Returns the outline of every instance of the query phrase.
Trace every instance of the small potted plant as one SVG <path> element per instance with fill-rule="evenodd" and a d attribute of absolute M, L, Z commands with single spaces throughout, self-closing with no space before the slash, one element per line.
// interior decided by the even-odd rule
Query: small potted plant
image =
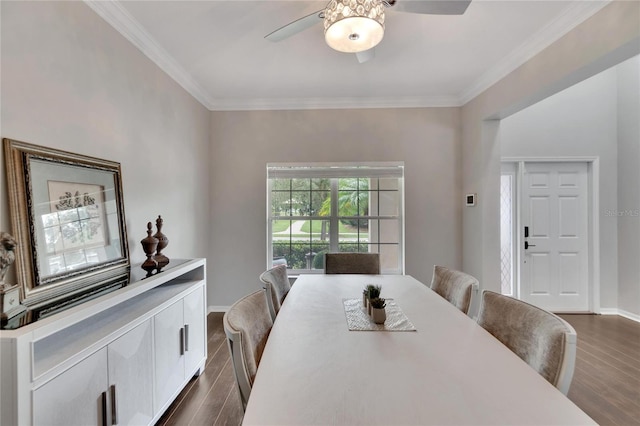
<path fill-rule="evenodd" d="M 368 306 L 367 307 L 367 311 L 368 315 L 371 315 L 371 306 L 370 302 L 372 299 L 379 298 L 381 291 L 381 286 L 377 286 L 372 284 L 368 285 L 367 284 L 366 290 L 368 291 L 367 298 L 369 302 Z"/>
<path fill-rule="evenodd" d="M 372 309 L 372 314 L 371 314 L 373 321 L 377 324 L 383 324 L 386 319 L 386 310 L 385 312 L 386 303 L 384 298 L 378 298 L 374 298 L 370 300 L 370 304 Z"/>

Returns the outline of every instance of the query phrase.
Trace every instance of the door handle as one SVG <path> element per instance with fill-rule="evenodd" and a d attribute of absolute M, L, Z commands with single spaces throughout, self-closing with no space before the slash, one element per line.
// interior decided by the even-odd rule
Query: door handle
<path fill-rule="evenodd" d="M 107 426 L 107 392 L 105 391 L 101 393 L 101 410 L 102 426 Z"/>
<path fill-rule="evenodd" d="M 530 227 L 526 226 L 524 228 L 524 236 L 525 238 L 529 237 L 529 228 Z"/>
<path fill-rule="evenodd" d="M 185 344 L 184 342 L 185 351 L 189 351 L 189 326 L 190 325 L 186 324 L 184 326 L 185 333 L 184 331 L 185 337 Z"/>
<path fill-rule="evenodd" d="M 524 246 L 525 250 L 529 248 L 530 247 L 534 247 L 537 245 L 530 244 L 526 241 L 525 240 Z"/>
<path fill-rule="evenodd" d="M 118 422 L 117 417 L 116 393 L 116 386 L 115 384 L 110 386 L 111 400 L 111 414 L 112 418 L 111 423 L 113 425 L 117 425 Z"/>
<path fill-rule="evenodd" d="M 184 355 L 185 353 L 185 331 L 184 327 L 180 329 L 180 355 Z"/>

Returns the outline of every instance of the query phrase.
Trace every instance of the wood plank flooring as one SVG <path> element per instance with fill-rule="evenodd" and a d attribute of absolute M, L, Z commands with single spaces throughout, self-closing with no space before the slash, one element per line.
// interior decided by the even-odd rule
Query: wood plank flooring
<path fill-rule="evenodd" d="M 207 345 L 208 355 L 205 369 L 199 377 L 192 379 L 157 423 L 161 426 L 182 425 L 202 426 L 207 425 L 241 425 L 243 413 L 240 399 L 235 382 L 228 348 L 222 323 L 223 313 L 210 313 L 207 317 L 208 344 Z"/>
<path fill-rule="evenodd" d="M 585 315 L 562 315 L 576 330 L 578 338 L 576 361 L 576 367 L 568 397 L 597 422 L 602 425 L 640 425 L 640 324 L 631 320 L 617 316 Z"/>
<path fill-rule="evenodd" d="M 568 397 L 597 422 L 602 425 L 640 426 L 640 323 L 617 316 L 583 315 L 561 315 L 576 329 L 578 336 L 576 367 Z M 208 359 L 204 372 L 197 378 L 191 381 L 159 421 L 157 425 L 191 425 L 195 426 L 216 425 L 241 425 L 243 413 L 236 386 L 222 324 L 223 313 L 210 313 L 208 317 Z"/>

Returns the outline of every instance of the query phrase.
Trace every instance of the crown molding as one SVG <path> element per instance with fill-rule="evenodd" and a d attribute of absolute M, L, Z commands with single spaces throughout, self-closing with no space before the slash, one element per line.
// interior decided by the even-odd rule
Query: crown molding
<path fill-rule="evenodd" d="M 141 25 L 117 0 L 83 0 L 89 7 L 135 46 L 204 106 L 211 111 L 258 110 L 330 109 L 361 108 L 402 108 L 425 107 L 459 107 L 458 97 L 454 96 L 411 97 L 367 98 L 323 98 L 253 99 L 216 99 L 210 95 Z"/>
<path fill-rule="evenodd" d="M 106 1 L 102 0 L 82 0 L 89 7 L 128 40 L 198 101 L 207 108 L 211 110 L 213 101 L 209 93 L 161 46 L 117 0 Z"/>
<path fill-rule="evenodd" d="M 490 87 L 611 2 L 613 0 L 605 0 L 573 2 L 554 20 L 486 72 L 471 85 L 457 96 L 345 98 L 301 98 L 263 99 L 216 99 L 195 80 L 140 24 L 117 0 L 83 0 L 89 7 L 135 46 L 190 94 L 210 111 L 277 110 L 371 108 L 413 108 L 436 107 L 458 107 L 465 104 Z"/>
<path fill-rule="evenodd" d="M 341 98 L 293 98 L 271 99 L 239 99 L 217 100 L 209 110 L 216 111 L 275 110 L 302 110 L 319 109 L 396 108 L 454 107 L 460 107 L 457 96 L 434 96 L 430 97 L 385 97 L 353 98 L 349 97 Z"/>
<path fill-rule="evenodd" d="M 472 84 L 459 94 L 459 105 L 464 105 L 546 48 L 607 5 L 613 0 L 598 0 L 596 1 L 581 1 L 573 2 L 565 8 L 559 16 L 532 36 L 526 41 L 482 75 Z"/>

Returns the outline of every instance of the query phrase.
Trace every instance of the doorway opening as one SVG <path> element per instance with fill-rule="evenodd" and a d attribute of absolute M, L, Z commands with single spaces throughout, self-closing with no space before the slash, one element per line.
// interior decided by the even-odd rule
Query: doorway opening
<path fill-rule="evenodd" d="M 594 272 L 599 269 L 597 215 L 597 193 L 593 181 L 597 182 L 598 158 L 566 158 L 556 159 L 530 158 L 510 159 L 504 158 L 501 165 L 500 216 L 501 292 L 554 312 L 594 312 L 594 306 L 599 306 L 599 283 Z"/>

